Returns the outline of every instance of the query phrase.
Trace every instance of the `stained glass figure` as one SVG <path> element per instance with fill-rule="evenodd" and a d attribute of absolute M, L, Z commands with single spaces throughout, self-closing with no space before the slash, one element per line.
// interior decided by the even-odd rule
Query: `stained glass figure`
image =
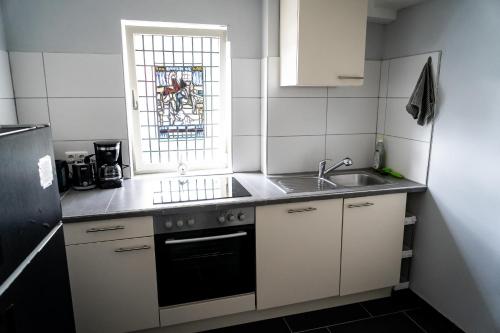
<path fill-rule="evenodd" d="M 160 139 L 196 138 L 204 136 L 204 100 L 203 77 L 203 66 L 155 66 L 156 104 L 158 131 Z"/>

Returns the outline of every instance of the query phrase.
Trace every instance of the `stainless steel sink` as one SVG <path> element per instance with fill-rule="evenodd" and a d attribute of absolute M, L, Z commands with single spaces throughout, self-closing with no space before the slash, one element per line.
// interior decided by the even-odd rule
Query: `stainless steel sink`
<path fill-rule="evenodd" d="M 330 181 L 313 176 L 295 175 L 291 175 L 287 176 L 272 176 L 267 178 L 272 182 L 279 188 L 287 194 L 291 193 L 312 192 L 326 191 L 335 189 L 336 185 Z"/>
<path fill-rule="evenodd" d="M 390 183 L 381 177 L 367 173 L 344 173 L 342 174 L 337 174 L 325 177 L 330 181 L 340 186 L 349 187 L 355 187 L 375 185 L 380 185 Z"/>

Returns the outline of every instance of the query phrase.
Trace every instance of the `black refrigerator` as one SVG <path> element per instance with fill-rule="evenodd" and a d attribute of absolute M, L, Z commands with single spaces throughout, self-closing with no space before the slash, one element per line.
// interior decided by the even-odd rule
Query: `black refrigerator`
<path fill-rule="evenodd" d="M 62 225 L 62 215 L 53 152 L 51 129 L 47 126 L 0 126 L 0 333 L 45 332 L 75 332 Z"/>

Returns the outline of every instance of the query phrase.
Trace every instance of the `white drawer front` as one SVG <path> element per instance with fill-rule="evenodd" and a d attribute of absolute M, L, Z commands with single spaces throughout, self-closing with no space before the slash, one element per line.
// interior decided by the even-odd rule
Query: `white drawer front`
<path fill-rule="evenodd" d="M 121 239 L 149 236 L 154 235 L 153 226 L 153 218 L 149 216 L 147 217 L 135 217 L 119 219 L 102 220 L 86 222 L 79 222 L 64 224 L 64 233 L 66 245 L 69 245 Z"/>

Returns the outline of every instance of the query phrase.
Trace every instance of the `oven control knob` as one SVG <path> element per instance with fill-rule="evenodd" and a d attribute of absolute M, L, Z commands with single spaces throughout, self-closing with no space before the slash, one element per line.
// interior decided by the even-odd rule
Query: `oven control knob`
<path fill-rule="evenodd" d="M 245 220 L 246 216 L 245 213 L 242 212 L 238 214 L 238 219 L 241 221 Z"/>
<path fill-rule="evenodd" d="M 173 226 L 173 225 L 172 221 L 168 220 L 170 221 L 166 221 L 165 224 L 164 224 L 167 229 L 171 229 Z"/>
<path fill-rule="evenodd" d="M 180 228 L 184 226 L 184 221 L 182 220 L 178 220 L 176 224 L 178 225 L 176 226 Z"/>
<path fill-rule="evenodd" d="M 226 222 L 225 216 L 224 215 L 220 215 L 220 217 L 219 215 L 217 219 L 218 221 L 218 222 L 222 224 Z"/>
<path fill-rule="evenodd" d="M 236 219 L 236 217 L 232 214 L 228 214 L 227 219 L 229 222 L 234 222 Z"/>
<path fill-rule="evenodd" d="M 195 219 L 193 218 L 189 218 L 187 221 L 188 225 L 190 226 L 194 226 L 195 224 Z"/>

